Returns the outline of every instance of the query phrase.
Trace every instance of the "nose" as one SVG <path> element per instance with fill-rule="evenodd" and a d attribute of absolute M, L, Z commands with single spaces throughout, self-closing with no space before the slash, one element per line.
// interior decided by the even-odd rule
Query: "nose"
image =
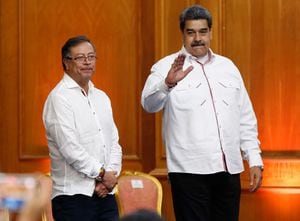
<path fill-rule="evenodd" d="M 90 64 L 91 62 L 88 57 L 84 57 L 84 62 L 82 63 L 86 64 Z"/>
<path fill-rule="evenodd" d="M 201 39 L 201 33 L 197 32 L 196 31 L 195 37 L 195 41 L 200 41 Z"/>

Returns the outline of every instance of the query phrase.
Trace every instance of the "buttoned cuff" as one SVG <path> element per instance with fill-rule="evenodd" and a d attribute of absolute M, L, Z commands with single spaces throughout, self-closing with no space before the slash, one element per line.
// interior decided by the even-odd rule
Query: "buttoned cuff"
<path fill-rule="evenodd" d="M 96 165 L 95 165 L 93 169 L 90 174 L 91 179 L 92 178 L 94 178 L 98 177 L 99 173 L 100 170 L 103 165 L 104 164 L 100 164 L 100 163 Z"/>
<path fill-rule="evenodd" d="M 257 154 L 255 155 L 249 156 L 249 161 L 248 159 L 249 167 L 258 166 L 263 167 L 264 165 L 262 159 L 261 154 Z"/>

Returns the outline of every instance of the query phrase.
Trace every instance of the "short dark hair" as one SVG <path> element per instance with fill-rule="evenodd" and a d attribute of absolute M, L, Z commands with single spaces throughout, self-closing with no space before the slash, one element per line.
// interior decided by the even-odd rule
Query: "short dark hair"
<path fill-rule="evenodd" d="M 183 33 L 185 26 L 185 22 L 188 20 L 196 20 L 203 19 L 207 20 L 208 26 L 210 30 L 212 26 L 212 17 L 209 11 L 205 8 L 199 5 L 193 5 L 183 10 L 179 18 L 180 24 L 180 28 Z"/>
<path fill-rule="evenodd" d="M 96 49 L 93 43 L 87 37 L 83 35 L 79 35 L 68 39 L 61 49 L 62 63 L 64 70 L 66 70 L 65 64 L 64 64 L 63 60 L 70 55 L 71 48 L 75 46 L 76 46 L 81 43 L 86 42 L 90 43 L 93 47 L 96 52 Z"/>

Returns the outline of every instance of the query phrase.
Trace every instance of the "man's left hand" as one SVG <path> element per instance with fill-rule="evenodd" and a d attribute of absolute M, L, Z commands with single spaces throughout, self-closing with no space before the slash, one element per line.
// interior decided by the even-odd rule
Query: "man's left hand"
<path fill-rule="evenodd" d="M 260 166 L 255 166 L 251 167 L 249 172 L 250 180 L 250 186 L 249 190 L 250 192 L 254 192 L 258 190 L 258 189 L 261 185 L 262 181 L 262 170 Z"/>
<path fill-rule="evenodd" d="M 104 175 L 102 183 L 105 185 L 109 192 L 113 190 L 113 189 L 117 183 L 118 179 L 117 181 L 117 172 L 115 171 L 106 171 Z"/>

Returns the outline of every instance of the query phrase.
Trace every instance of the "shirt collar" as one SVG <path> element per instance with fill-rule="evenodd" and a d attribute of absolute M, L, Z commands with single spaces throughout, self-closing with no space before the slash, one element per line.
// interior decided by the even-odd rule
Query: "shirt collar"
<path fill-rule="evenodd" d="M 63 78 L 63 80 L 65 84 L 67 87 L 68 88 L 77 88 L 75 87 L 82 89 L 74 79 L 72 79 L 65 71 Z M 94 83 L 93 85 L 92 81 L 89 81 L 89 90 L 93 88 L 94 88 Z"/>
<path fill-rule="evenodd" d="M 211 49 L 209 47 L 208 56 L 208 60 L 203 62 L 201 59 L 200 57 L 200 59 L 192 55 L 186 50 L 184 46 L 183 45 L 179 53 L 181 54 L 185 54 L 188 59 L 188 60 L 191 64 L 193 60 L 194 61 L 202 63 L 202 64 L 206 64 L 213 61 L 215 57 L 215 55 Z"/>

